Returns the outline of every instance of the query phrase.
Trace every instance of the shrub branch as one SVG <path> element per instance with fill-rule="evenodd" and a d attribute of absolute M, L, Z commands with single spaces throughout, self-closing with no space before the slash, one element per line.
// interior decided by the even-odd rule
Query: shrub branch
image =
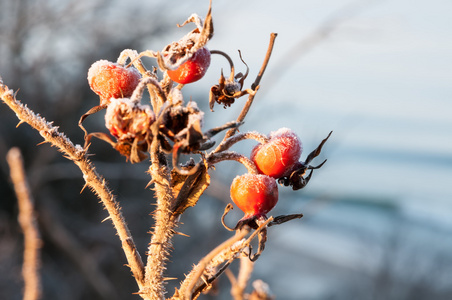
<path fill-rule="evenodd" d="M 0 97 L 16 114 L 21 123 L 27 123 L 41 134 L 45 141 L 58 148 L 59 151 L 63 153 L 66 158 L 72 161 L 79 167 L 82 172 L 85 183 L 98 197 L 102 202 L 109 215 L 117 232 L 119 237 L 130 268 L 140 288 L 144 285 L 144 266 L 140 255 L 137 250 L 129 229 L 122 215 L 120 206 L 114 195 L 109 188 L 104 178 L 98 174 L 93 164 L 87 157 L 86 151 L 79 145 L 74 145 L 70 139 L 58 131 L 58 127 L 53 126 L 52 122 L 48 122 L 42 117 L 36 114 L 28 107 L 17 100 L 12 90 L 7 87 L 0 78 Z"/>

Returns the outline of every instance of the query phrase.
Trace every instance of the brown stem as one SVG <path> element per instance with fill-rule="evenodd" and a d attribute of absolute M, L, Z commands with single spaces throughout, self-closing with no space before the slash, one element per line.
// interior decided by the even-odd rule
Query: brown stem
<path fill-rule="evenodd" d="M 252 90 L 257 92 L 259 85 L 270 59 L 274 44 L 277 34 L 272 32 L 270 36 L 270 40 L 264 61 L 258 74 L 252 86 Z M 246 103 L 236 121 L 239 122 L 243 122 L 254 100 L 255 94 L 254 92 L 253 94 L 249 94 L 248 99 Z M 236 133 L 237 128 L 231 128 L 226 134 L 223 140 L 224 141 Z M 217 151 L 218 148 L 213 151 L 218 152 Z"/>
<path fill-rule="evenodd" d="M 234 300 L 243 300 L 244 298 L 244 293 L 254 268 L 254 262 L 251 261 L 248 256 L 244 256 L 240 258 L 240 262 L 239 273 L 237 277 L 237 279 L 234 283 L 230 282 L 232 283 L 231 292 L 232 297 L 233 295 Z"/>
<path fill-rule="evenodd" d="M 228 149 L 238 142 L 239 142 L 246 139 L 253 139 L 259 142 L 260 143 L 264 143 L 268 142 L 269 138 L 267 136 L 257 132 L 252 131 L 254 132 L 247 132 L 234 135 L 227 139 L 222 141 L 220 145 L 215 150 L 216 153 L 224 151 Z"/>
<path fill-rule="evenodd" d="M 207 159 L 209 166 L 213 165 L 219 162 L 227 160 L 233 160 L 242 163 L 247 169 L 249 173 L 254 174 L 259 174 L 259 172 L 256 166 L 253 161 L 252 161 L 247 157 L 243 155 L 236 152 L 230 151 L 222 151 L 222 152 L 209 155 L 208 159 Z"/>
<path fill-rule="evenodd" d="M 7 161 L 10 167 L 10 172 L 18 202 L 19 212 L 18 218 L 24 235 L 24 259 L 22 271 L 23 278 L 25 283 L 23 300 L 36 300 L 40 298 L 41 292 L 41 285 L 38 268 L 40 263 L 39 250 L 41 246 L 41 241 L 39 232 L 37 227 L 32 196 L 31 195 L 24 168 L 22 156 L 18 148 L 12 148 L 7 155 Z"/>
<path fill-rule="evenodd" d="M 74 162 L 81 170 L 87 186 L 90 187 L 102 202 L 110 217 L 121 241 L 130 269 L 140 288 L 144 285 L 144 267 L 140 255 L 137 250 L 127 225 L 122 215 L 120 206 L 112 192 L 110 190 L 104 178 L 98 174 L 93 164 L 87 157 L 86 151 L 79 145 L 75 146 L 66 136 L 58 131 L 58 128 L 53 126 L 52 123 L 37 115 L 30 109 L 17 100 L 12 91 L 5 86 L 0 77 L 0 98 L 14 111 L 21 122 L 26 122 L 33 128 L 39 132 L 45 141 L 58 148 L 64 155 L 68 159 Z"/>
<path fill-rule="evenodd" d="M 157 203 L 157 207 L 153 214 L 155 222 L 153 233 L 148 249 L 148 258 L 146 266 L 145 280 L 146 284 L 145 288 L 140 291 L 141 296 L 145 299 L 150 299 L 154 300 L 161 299 L 165 299 L 164 273 L 170 250 L 172 246 L 171 241 L 176 225 L 176 220 L 172 217 L 171 205 L 174 199 L 170 184 L 170 178 L 167 166 L 163 164 L 159 158 L 160 152 L 160 145 L 158 139 L 153 139 L 150 150 L 151 160 L 151 165 L 149 172 L 155 184 L 154 190 Z M 153 129 L 154 136 L 157 136 L 158 130 L 158 124 L 154 124 Z"/>
<path fill-rule="evenodd" d="M 192 294 L 196 285 L 201 277 L 205 269 L 210 262 L 218 255 L 223 251 L 230 248 L 234 244 L 244 238 L 249 231 L 250 230 L 242 230 L 238 232 L 234 236 L 225 241 L 214 249 L 201 260 L 198 264 L 187 277 L 185 281 L 182 283 L 180 293 L 187 299 L 192 299 Z"/>

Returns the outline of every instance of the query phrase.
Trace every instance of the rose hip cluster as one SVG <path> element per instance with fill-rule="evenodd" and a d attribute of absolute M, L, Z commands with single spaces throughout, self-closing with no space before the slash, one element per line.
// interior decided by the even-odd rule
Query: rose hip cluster
<path fill-rule="evenodd" d="M 185 105 L 181 90 L 186 85 L 197 81 L 204 77 L 211 63 L 211 55 L 216 54 L 226 58 L 230 66 L 230 76 L 226 78 L 221 74 L 218 84 L 211 87 L 209 95 L 209 106 L 212 111 L 215 103 L 228 107 L 241 97 L 247 95 L 250 104 L 259 86 L 260 78 L 255 81 L 249 89 L 243 89 L 245 79 L 248 75 L 248 68 L 239 51 L 240 60 L 246 65 L 246 74 L 236 73 L 232 59 L 224 52 L 217 50 L 209 51 L 206 45 L 213 35 L 213 26 L 210 7 L 205 20 L 193 14 L 180 27 L 193 22 L 197 27 L 178 41 L 168 44 L 160 53 L 149 50 L 139 53 L 133 50 L 124 50 L 116 62 L 101 60 L 94 63 L 88 71 L 88 81 L 91 88 L 100 98 L 100 103 L 82 116 L 78 125 L 85 131 L 85 147 L 89 146 L 92 136 L 101 139 L 109 143 L 121 154 L 134 164 L 146 159 L 151 151 L 167 153 L 172 156 L 172 168 L 178 174 L 171 173 L 171 186 L 180 189 L 176 203 L 180 207 L 174 207 L 175 212 L 182 211 L 188 206 L 193 206 L 209 183 L 207 170 L 219 161 L 231 159 L 243 162 L 250 172 L 233 179 L 230 190 L 231 199 L 245 214 L 233 230 L 238 230 L 246 225 L 256 229 L 268 220 L 266 214 L 270 212 L 278 202 L 278 183 L 296 190 L 303 188 L 310 180 L 313 170 L 321 167 L 327 160 L 316 166 L 310 166 L 311 161 L 320 154 L 321 150 L 331 133 L 307 157 L 305 161 L 300 160 L 303 148 L 300 138 L 291 129 L 283 128 L 271 133 L 267 136 L 259 134 L 235 134 L 236 129 L 242 124 L 243 118 L 206 131 L 202 131 L 204 112 L 198 108 L 197 102 L 191 100 Z M 86 117 L 106 108 L 105 125 L 110 134 L 100 132 L 88 133 L 81 124 Z M 253 138 L 261 142 L 252 149 L 250 158 L 227 150 L 233 143 L 248 138 Z M 197 164 L 191 159 L 187 165 L 179 166 L 179 154 L 199 154 L 202 160 Z M 203 152 L 210 149 L 216 143 L 210 139 L 218 133 L 226 129 L 230 129 L 219 146 L 209 153 Z M 144 56 L 154 58 L 158 66 L 147 70 L 140 59 Z M 281 223 L 303 215 L 298 214 L 276 217 L 268 226 Z M 263 249 L 266 230 L 261 230 L 259 248 L 254 260 Z M 146 88 L 150 97 L 150 105 L 141 104 L 141 99 Z M 160 154 L 158 161 L 162 164 L 168 163 Z M 181 198 L 197 198 L 185 200 Z M 183 184 L 184 180 L 191 183 Z"/>
<path fill-rule="evenodd" d="M 239 222 L 237 226 L 243 226 L 244 224 L 255 227 L 267 219 L 266 214 L 275 206 L 278 201 L 278 187 L 276 181 L 286 186 L 291 186 L 295 190 L 303 188 L 309 181 L 311 177 L 313 169 L 319 168 L 324 164 L 326 160 L 319 165 L 314 167 L 309 165 L 310 161 L 315 157 L 319 155 L 322 147 L 330 135 L 310 154 L 305 162 L 300 161 L 303 148 L 301 141 L 295 132 L 287 128 L 282 128 L 270 134 L 266 142 L 256 145 L 252 150 L 250 158 L 257 168 L 259 174 L 247 174 L 238 176 L 233 180 L 230 191 L 232 200 L 246 214 Z M 303 177 L 308 169 L 312 171 L 306 178 Z"/>
<path fill-rule="evenodd" d="M 194 23 L 197 27 L 181 39 L 166 46 L 161 52 L 145 51 L 140 54 L 133 50 L 124 50 L 120 55 L 117 62 L 102 60 L 93 63 L 88 72 L 88 82 L 91 88 L 100 98 L 100 104 L 92 108 L 80 118 L 79 126 L 85 131 L 85 147 L 88 147 L 92 137 L 101 139 L 109 143 L 120 153 L 133 163 L 141 162 L 148 157 L 151 142 L 155 139 L 159 140 L 161 149 L 167 153 L 173 153 L 174 168 L 178 169 L 178 157 L 180 153 L 190 153 L 201 150 L 213 145 L 209 139 L 213 134 L 225 129 L 237 126 L 236 122 L 231 122 L 222 126 L 218 129 L 205 133 L 201 131 L 203 120 L 203 112 L 197 108 L 196 102 L 191 101 L 185 105 L 180 91 L 184 84 L 192 83 L 201 79 L 207 71 L 210 64 L 211 56 L 210 51 L 204 46 L 213 35 L 213 27 L 210 9 L 204 21 L 198 15 L 192 15 L 182 26 L 189 23 Z M 88 133 L 82 125 L 83 121 L 90 115 L 106 108 L 105 124 L 111 135 L 100 132 Z M 148 56 L 156 58 L 159 69 L 164 73 L 160 81 L 155 67 L 150 71 L 145 68 L 140 58 L 144 56 Z M 142 93 L 147 88 L 151 97 L 151 106 L 141 104 Z M 128 58 L 131 62 L 125 65 Z M 179 83 L 177 87 L 172 86 Z"/>

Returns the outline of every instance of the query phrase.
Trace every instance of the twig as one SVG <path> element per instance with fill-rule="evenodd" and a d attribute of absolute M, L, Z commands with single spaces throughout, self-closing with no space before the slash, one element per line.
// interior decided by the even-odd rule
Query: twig
<path fill-rule="evenodd" d="M 229 249 L 237 242 L 244 238 L 249 231 L 250 230 L 242 230 L 235 235 L 230 238 L 222 243 L 214 249 L 202 259 L 194 269 L 189 274 L 181 285 L 180 294 L 183 298 L 181 299 L 192 299 L 192 293 L 199 279 L 202 275 L 207 265 L 218 255 L 223 251 Z"/>
<path fill-rule="evenodd" d="M 246 133 L 242 133 L 234 135 L 229 138 L 222 141 L 215 151 L 216 153 L 224 151 L 228 149 L 238 142 L 239 142 L 246 139 L 253 139 L 259 142 L 260 143 L 267 143 L 269 138 L 265 135 L 258 132 L 244 132 Z"/>
<path fill-rule="evenodd" d="M 221 275 L 233 260 L 249 246 L 251 242 L 262 230 L 266 229 L 267 225 L 274 219 L 271 217 L 260 225 L 246 240 L 242 240 L 249 232 L 249 227 L 246 227 L 236 232 L 236 235 L 227 240 L 218 246 L 202 259 L 193 269 L 182 284 L 180 294 L 172 299 L 196 299 L 203 290 L 207 287 L 206 283 L 202 282 L 200 287 L 195 288 L 199 283 L 202 276 L 207 267 L 214 268 L 224 262 L 226 262 L 224 266 L 213 276 L 207 279 L 207 283 L 211 282 Z"/>
<path fill-rule="evenodd" d="M 270 59 L 274 44 L 277 34 L 271 32 L 269 45 L 266 54 L 264 61 L 258 74 L 252 86 L 252 90 L 257 91 L 260 82 L 268 64 Z M 240 123 L 244 120 L 254 100 L 256 92 L 255 94 L 250 94 L 246 103 L 236 121 Z M 236 133 L 237 128 L 232 128 L 225 134 L 224 141 Z M 219 152 L 219 145 L 213 152 Z"/>
<path fill-rule="evenodd" d="M 250 278 L 251 278 L 251 274 L 254 268 L 254 262 L 253 262 L 249 259 L 248 255 L 247 255 L 240 258 L 240 262 L 239 273 L 235 282 L 231 282 L 232 285 L 231 290 L 231 296 L 232 294 L 234 300 L 243 300 L 244 298 L 244 293 L 247 286 Z"/>
<path fill-rule="evenodd" d="M 249 173 L 253 174 L 257 174 L 259 173 L 257 168 L 253 161 L 251 160 L 247 157 L 243 155 L 233 151 L 223 151 L 223 152 L 211 154 L 208 158 L 208 162 L 209 166 L 225 160 L 233 160 L 242 163 L 247 169 Z"/>
<path fill-rule="evenodd" d="M 97 172 L 93 164 L 87 157 L 86 151 L 79 145 L 75 146 L 66 136 L 58 131 L 58 127 L 53 126 L 51 122 L 47 122 L 43 117 L 36 115 L 33 111 L 16 99 L 12 91 L 5 86 L 0 77 L 0 98 L 15 112 L 21 123 L 25 122 L 38 131 L 45 140 L 53 146 L 57 147 L 59 151 L 63 153 L 66 158 L 74 162 L 81 170 L 87 186 L 90 187 L 102 202 L 109 215 L 118 234 L 130 268 L 140 288 L 144 285 L 144 267 L 141 259 L 127 225 L 122 215 L 119 204 L 107 185 L 106 181 Z"/>
<path fill-rule="evenodd" d="M 19 215 L 18 219 L 24 234 L 24 259 L 22 271 L 23 278 L 25 283 L 23 300 L 36 300 L 40 298 L 41 294 L 41 285 L 39 273 L 40 257 L 39 249 L 42 243 L 35 218 L 33 200 L 29 188 L 24 169 L 22 156 L 18 148 L 12 148 L 7 154 L 7 161 L 9 165 L 11 177 L 18 202 L 19 211 Z"/>

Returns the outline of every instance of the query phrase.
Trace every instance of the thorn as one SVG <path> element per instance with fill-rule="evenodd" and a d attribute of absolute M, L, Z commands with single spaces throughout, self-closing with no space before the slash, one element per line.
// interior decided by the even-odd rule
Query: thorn
<path fill-rule="evenodd" d="M 100 222 L 102 223 L 112 218 L 110 217 L 112 216 L 109 216 L 107 217 Z"/>
<path fill-rule="evenodd" d="M 49 142 L 46 140 L 43 141 L 37 144 L 37 146 L 43 145 L 44 144 Z"/>
<path fill-rule="evenodd" d="M 164 276 L 163 281 L 173 280 L 177 280 L 179 278 L 173 277 L 165 277 Z"/>
<path fill-rule="evenodd" d="M 80 192 L 80 194 L 83 192 L 88 185 L 88 183 L 85 183 Z"/>
<path fill-rule="evenodd" d="M 148 183 L 145 187 L 145 189 L 149 188 L 149 186 L 153 184 L 154 182 L 155 184 L 155 180 L 153 178 L 152 180 L 148 182 Z"/>
<path fill-rule="evenodd" d="M 209 285 L 209 284 L 206 279 L 205 276 L 201 276 L 201 278 L 208 287 Z"/>
<path fill-rule="evenodd" d="M 145 294 L 145 292 L 144 291 L 140 291 L 138 292 L 137 292 L 131 294 L 138 295 Z"/>
<path fill-rule="evenodd" d="M 190 236 L 181 232 L 175 231 L 174 230 L 174 234 L 181 235 L 181 236 L 190 237 Z"/>
<path fill-rule="evenodd" d="M 21 124 L 25 123 L 25 121 L 21 120 L 20 120 L 18 124 L 17 123 L 16 128 L 18 128 Z"/>

